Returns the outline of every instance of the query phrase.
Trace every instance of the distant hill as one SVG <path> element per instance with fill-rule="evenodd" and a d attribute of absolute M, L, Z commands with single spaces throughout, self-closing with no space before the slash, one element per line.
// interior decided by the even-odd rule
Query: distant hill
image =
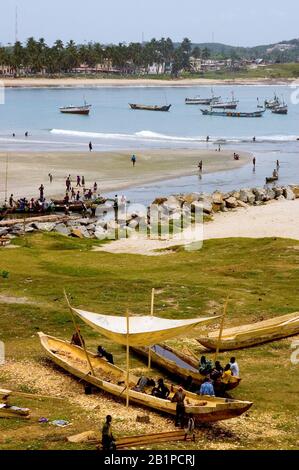
<path fill-rule="evenodd" d="M 236 57 L 249 58 L 261 58 L 278 61 L 285 62 L 295 61 L 299 60 L 299 39 L 281 41 L 277 43 L 252 47 L 242 47 L 234 46 L 218 43 L 192 43 L 192 47 L 198 47 L 202 49 L 208 48 L 212 55 L 213 56 Z"/>

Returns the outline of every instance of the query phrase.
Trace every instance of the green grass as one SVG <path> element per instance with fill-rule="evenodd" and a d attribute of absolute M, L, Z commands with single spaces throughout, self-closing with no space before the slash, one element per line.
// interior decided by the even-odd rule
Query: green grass
<path fill-rule="evenodd" d="M 152 257 L 132 255 L 118 255 L 90 251 L 95 243 L 88 240 L 77 240 L 51 234 L 35 234 L 27 237 L 27 242 L 21 239 L 14 241 L 20 248 L 0 250 L 0 270 L 9 272 L 9 278 L 0 278 L 0 339 L 5 342 L 8 359 L 18 361 L 28 360 L 51 367 L 45 360 L 36 335 L 39 330 L 63 338 L 69 338 L 73 329 L 72 321 L 65 304 L 63 288 L 67 290 L 74 306 L 109 314 L 123 315 L 127 308 L 135 314 L 148 314 L 150 307 L 150 294 L 152 287 L 159 289 L 155 302 L 155 314 L 166 318 L 191 318 L 200 315 L 221 313 L 226 295 L 230 296 L 226 326 L 236 325 L 287 313 L 298 310 L 299 291 L 298 242 L 282 239 L 230 239 L 206 241 L 200 251 L 188 252 L 179 247 L 173 255 Z M 195 444 L 195 448 L 214 448 L 216 444 L 223 448 L 298 448 L 295 417 L 298 410 L 298 367 L 290 363 L 292 337 L 280 341 L 236 352 L 243 379 L 241 385 L 231 394 L 236 398 L 251 400 L 255 403 L 249 416 L 204 428 L 200 433 L 200 444 Z M 32 427 L 32 421 L 0 420 L 0 433 L 16 429 L 16 437 L 0 438 L 0 449 L 19 449 L 34 448 L 64 449 L 75 448 L 59 437 L 98 427 L 99 423 L 78 405 L 44 399 L 36 403 L 31 400 L 17 398 L 17 402 L 35 409 L 35 416 L 47 416 L 52 419 L 64 417 L 75 423 L 71 429 L 59 430 L 36 424 L 35 434 L 25 432 Z M 117 365 L 124 366 L 125 356 L 123 348 L 101 339 L 102 344 L 114 353 Z M 99 344 L 98 334 L 82 324 L 82 332 L 90 349 Z M 31 304 L 1 303 L 1 296 L 26 297 Z M 0 386 L 14 387 L 13 378 L 0 369 Z M 197 355 L 201 354 L 199 345 L 188 337 L 189 345 Z M 144 366 L 140 359 L 132 358 L 132 368 Z M 181 443 L 169 448 L 190 448 L 194 445 Z M 23 391 L 35 391 L 34 385 L 23 384 Z M 219 356 L 223 363 L 228 361 L 230 354 L 223 353 Z M 76 445 L 78 449 L 88 448 L 88 445 Z M 173 342 L 179 346 L 182 340 L 178 339 Z M 168 448 L 166 443 L 155 448 Z M 269 432 L 270 427 L 273 431 L 273 437 Z"/>

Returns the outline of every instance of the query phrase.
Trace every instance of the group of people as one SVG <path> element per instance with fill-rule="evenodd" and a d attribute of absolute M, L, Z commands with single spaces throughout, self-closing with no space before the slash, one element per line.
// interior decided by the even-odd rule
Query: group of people
<path fill-rule="evenodd" d="M 90 200 L 98 196 L 98 185 L 96 181 L 91 188 L 87 189 L 85 186 L 85 177 L 83 176 L 77 175 L 75 182 L 73 182 L 70 174 L 65 181 L 66 191 L 64 199 L 64 204 L 67 205 L 71 202 L 79 202 L 83 200 Z M 82 192 L 78 188 L 82 188 Z"/>
<path fill-rule="evenodd" d="M 25 198 L 20 198 L 16 200 L 14 198 L 14 194 L 11 194 L 8 201 L 8 207 L 16 212 L 20 211 L 21 212 L 42 213 L 46 211 L 51 210 L 54 206 L 51 201 L 46 201 L 44 197 L 42 191 L 42 197 L 38 199 L 32 198 L 28 199 L 24 197 Z"/>
<path fill-rule="evenodd" d="M 220 361 L 215 361 L 215 364 L 204 356 L 202 356 L 199 363 L 199 373 L 205 377 L 205 378 L 200 388 L 196 393 L 202 395 L 206 395 L 215 396 L 215 392 L 214 388 L 215 384 L 226 384 L 230 382 L 232 377 L 239 377 L 240 373 L 239 367 L 235 357 L 230 357 L 230 362 L 223 367 L 220 363 Z"/>

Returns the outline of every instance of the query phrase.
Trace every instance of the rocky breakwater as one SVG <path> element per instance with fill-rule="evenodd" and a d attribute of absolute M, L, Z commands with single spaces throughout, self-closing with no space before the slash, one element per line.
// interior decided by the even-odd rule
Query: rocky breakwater
<path fill-rule="evenodd" d="M 0 237 L 4 237 L 8 240 L 25 233 L 40 231 L 47 232 L 55 232 L 65 236 L 81 238 L 89 238 L 101 240 L 106 239 L 124 238 L 128 237 L 134 232 L 150 233 L 153 228 L 153 219 L 158 220 L 161 226 L 169 224 L 170 219 L 173 223 L 180 223 L 182 216 L 190 214 L 194 217 L 195 209 L 202 213 L 204 220 L 212 220 L 214 214 L 218 212 L 226 212 L 243 208 L 273 203 L 280 200 L 293 200 L 299 197 L 299 185 L 292 185 L 288 186 L 277 186 L 236 190 L 225 193 L 216 191 L 211 194 L 201 193 L 179 194 L 155 199 L 150 207 L 132 204 L 115 206 L 113 202 L 107 202 L 98 206 L 94 217 L 62 216 L 54 216 L 26 219 L 4 220 L 0 221 Z"/>

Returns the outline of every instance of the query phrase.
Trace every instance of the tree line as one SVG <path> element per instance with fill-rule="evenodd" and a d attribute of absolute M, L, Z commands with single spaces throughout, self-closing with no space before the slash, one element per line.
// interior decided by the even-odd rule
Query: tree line
<path fill-rule="evenodd" d="M 201 50 L 198 46 L 193 47 L 191 42 L 187 37 L 179 44 L 174 44 L 170 38 L 153 39 L 145 43 L 133 42 L 129 44 L 121 43 L 117 45 L 103 45 L 99 43 L 77 44 L 72 40 L 64 44 L 61 40 L 57 40 L 52 46 L 48 46 L 43 38 L 36 40 L 31 36 L 24 45 L 18 41 L 11 47 L 0 47 L 0 65 L 10 66 L 17 73 L 22 68 L 31 73 L 38 73 L 44 70 L 49 74 L 69 73 L 75 68 L 84 63 L 89 67 L 93 67 L 107 60 L 116 68 L 136 73 L 142 68 L 147 68 L 153 64 L 171 64 L 174 76 L 181 70 L 190 70 L 190 57 L 206 59 L 210 58 L 210 51 L 206 48 Z"/>

